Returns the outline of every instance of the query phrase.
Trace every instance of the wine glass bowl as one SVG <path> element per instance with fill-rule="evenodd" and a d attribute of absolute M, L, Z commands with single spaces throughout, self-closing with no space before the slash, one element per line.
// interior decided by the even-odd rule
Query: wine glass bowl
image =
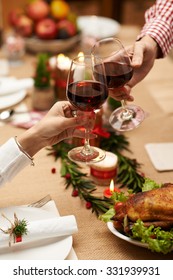
<path fill-rule="evenodd" d="M 111 37 L 109 38 L 103 39 L 96 42 L 91 51 L 91 55 L 94 57 L 99 57 L 103 60 L 105 68 L 107 85 L 110 90 L 119 89 L 127 84 L 131 79 L 133 75 L 133 68 L 131 64 L 131 58 L 130 56 L 119 39 Z M 133 105 L 126 105 L 124 100 L 121 100 L 121 107 L 117 108 L 111 115 L 109 121 L 111 125 L 115 130 L 122 131 L 128 131 L 133 129 L 139 125 L 144 119 L 145 115 L 143 110 L 139 106 Z M 100 73 L 99 72 L 99 67 L 97 66 L 96 72 Z"/>
<path fill-rule="evenodd" d="M 80 116 L 86 117 L 88 121 L 85 127 L 85 141 L 84 146 L 74 148 L 70 150 L 68 154 L 69 158 L 73 161 L 88 162 L 97 162 L 103 160 L 105 157 L 105 151 L 102 150 L 96 147 L 90 146 L 89 139 L 90 133 L 94 126 L 95 118 L 95 110 L 100 108 L 106 100 L 108 96 L 108 89 L 106 81 L 105 72 L 104 66 L 101 59 L 92 57 L 88 55 L 80 56 L 73 59 L 72 61 L 67 80 L 67 88 L 66 92 L 67 98 L 71 104 L 75 107 L 80 114 Z M 95 75 L 95 68 L 99 65 L 100 71 L 100 75 Z"/>

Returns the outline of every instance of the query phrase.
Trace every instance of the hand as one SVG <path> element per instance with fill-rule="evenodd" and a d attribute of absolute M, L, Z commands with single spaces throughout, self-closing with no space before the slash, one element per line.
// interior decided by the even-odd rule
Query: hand
<path fill-rule="evenodd" d="M 123 87 L 115 90 L 112 90 L 109 92 L 110 96 L 117 100 L 121 100 L 123 99 L 128 101 L 132 101 L 135 99 L 130 95 L 131 93 L 131 89 L 138 83 L 145 78 L 145 76 L 149 73 L 152 68 L 154 64 L 154 62 L 158 54 L 159 48 L 155 40 L 150 37 L 150 36 L 146 35 L 139 41 L 135 42 L 135 44 L 127 48 L 128 53 L 132 54 L 132 65 L 134 69 L 133 76 L 131 80 Z"/>
<path fill-rule="evenodd" d="M 53 106 L 42 120 L 18 137 L 18 141 L 22 146 L 25 151 L 27 151 L 30 156 L 32 156 L 41 149 L 46 146 L 55 144 L 67 138 L 74 137 L 79 137 L 84 138 L 84 133 L 76 128 L 80 126 L 84 126 L 88 121 L 86 117 L 79 116 L 73 117 L 73 111 L 75 109 L 70 103 L 66 101 L 61 102 L 57 102 Z"/>

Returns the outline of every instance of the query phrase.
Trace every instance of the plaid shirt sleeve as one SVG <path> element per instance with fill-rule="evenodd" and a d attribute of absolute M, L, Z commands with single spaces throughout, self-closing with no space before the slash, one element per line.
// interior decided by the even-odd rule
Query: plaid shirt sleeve
<path fill-rule="evenodd" d="M 165 57 L 171 49 L 173 46 L 173 0 L 156 0 L 156 3 L 150 8 L 145 12 L 145 23 L 137 40 L 139 40 L 146 35 L 150 36 L 157 42 L 160 47 L 162 52 L 162 56 Z"/>

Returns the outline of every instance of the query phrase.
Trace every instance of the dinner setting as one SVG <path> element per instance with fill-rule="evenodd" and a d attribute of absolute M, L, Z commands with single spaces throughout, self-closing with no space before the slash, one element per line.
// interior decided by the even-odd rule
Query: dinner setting
<path fill-rule="evenodd" d="M 173 84 L 173 42 L 170 31 L 173 26 L 173 2 L 164 0 L 142 1 L 125 0 L 121 1 L 33 0 L 14 0 L 11 4 L 9 0 L 0 0 L 0 260 L 161 260 L 173 260 Z"/>

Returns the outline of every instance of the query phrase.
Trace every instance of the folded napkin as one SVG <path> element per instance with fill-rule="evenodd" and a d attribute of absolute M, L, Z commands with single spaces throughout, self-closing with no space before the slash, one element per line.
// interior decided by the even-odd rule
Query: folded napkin
<path fill-rule="evenodd" d="M 15 92 L 17 92 L 23 89 L 29 89 L 33 87 L 34 83 L 33 79 L 31 78 L 17 79 L 13 77 L 6 77 L 4 78 L 0 78 L 0 96 L 11 94 Z"/>
<path fill-rule="evenodd" d="M 152 163 L 156 170 L 161 171 L 169 171 L 173 170 L 173 143 L 171 142 L 168 142 L 164 143 L 147 143 L 145 146 L 145 148 L 147 152 Z"/>
<path fill-rule="evenodd" d="M 21 242 L 23 243 L 28 242 L 38 241 L 50 238 L 68 236 L 78 231 L 76 220 L 74 216 L 72 215 L 67 215 L 69 216 L 56 217 L 39 220 L 31 221 L 27 223 L 27 235 L 23 235 L 22 238 Z M 0 247 L 5 247 L 9 246 L 10 236 L 10 234 L 4 233 L 1 229 L 0 231 Z M 13 246 L 18 243 L 13 244 L 13 238 L 11 238 L 11 245 Z M 3 231 L 9 229 L 3 227 Z"/>
<path fill-rule="evenodd" d="M 11 124 L 17 127 L 18 127 L 22 128 L 27 129 L 31 127 L 41 120 L 45 115 L 48 112 L 46 111 L 37 111 L 33 110 L 28 112 L 28 110 L 25 104 L 21 103 L 23 104 L 21 104 L 15 108 L 15 111 L 11 119 Z"/>

